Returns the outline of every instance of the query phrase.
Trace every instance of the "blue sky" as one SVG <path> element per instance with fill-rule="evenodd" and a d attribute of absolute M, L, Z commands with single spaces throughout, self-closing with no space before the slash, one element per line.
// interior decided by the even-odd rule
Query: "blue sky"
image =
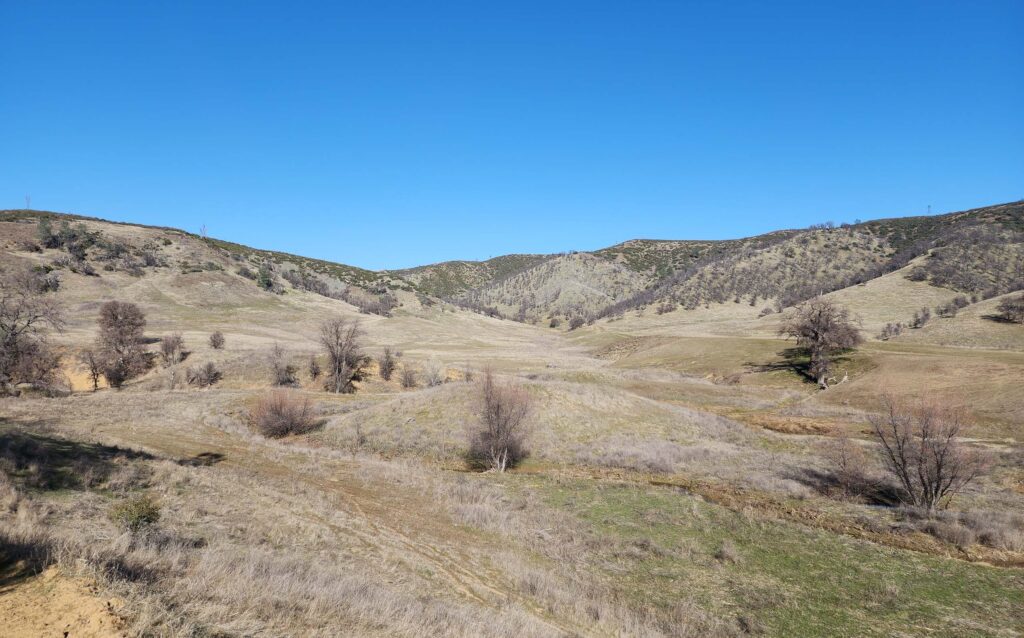
<path fill-rule="evenodd" d="M 1020 2 L 476 2 L 80 2 L 0 2 L 0 208 L 22 208 L 29 194 L 34 207 L 196 230 L 205 224 L 211 236 L 373 268 L 401 267 L 450 259 L 482 259 L 506 253 L 593 249 L 633 238 L 728 238 L 820 222 L 950 211 L 1024 198 L 1024 3 Z"/>

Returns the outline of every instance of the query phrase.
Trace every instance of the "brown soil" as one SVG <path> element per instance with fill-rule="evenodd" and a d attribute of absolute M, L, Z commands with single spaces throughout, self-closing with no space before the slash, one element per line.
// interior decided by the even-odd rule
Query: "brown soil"
<path fill-rule="evenodd" d="M 52 637 L 83 638 L 116 637 L 126 635 L 119 630 L 120 620 L 115 612 L 121 606 L 118 600 L 100 598 L 94 584 L 82 578 L 69 577 L 53 566 L 37 575 L 22 577 L 17 566 L 0 575 L 0 627 L 5 638 L 45 638 Z"/>

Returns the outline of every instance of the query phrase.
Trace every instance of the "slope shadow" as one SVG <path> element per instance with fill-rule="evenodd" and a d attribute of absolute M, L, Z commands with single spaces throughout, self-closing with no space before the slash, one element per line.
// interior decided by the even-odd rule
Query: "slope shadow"
<path fill-rule="evenodd" d="M 810 372 L 810 360 L 808 352 L 805 348 L 791 347 L 781 350 L 776 354 L 782 359 L 766 363 L 747 362 L 743 364 L 752 372 L 790 372 L 804 379 L 805 382 L 817 384 L 818 379 Z M 850 362 L 849 355 L 853 350 L 844 350 L 833 355 L 831 360 L 834 371 L 836 365 Z"/>
<path fill-rule="evenodd" d="M 865 476 L 851 482 L 849 478 L 845 485 L 834 472 L 809 468 L 801 468 L 786 473 L 784 477 L 793 480 L 806 486 L 824 496 L 831 497 L 844 494 L 851 496 L 858 497 L 868 504 L 878 506 L 893 507 L 901 504 L 900 492 L 895 486 L 886 481 L 870 478 Z"/>
<path fill-rule="evenodd" d="M 776 354 L 782 359 L 766 363 L 747 362 L 743 364 L 753 372 L 791 372 L 814 384 L 818 381 L 810 372 L 810 361 L 806 349 L 797 347 L 792 347 L 781 350 Z"/>
<path fill-rule="evenodd" d="M 26 488 L 41 490 L 84 489 L 89 486 L 82 481 L 87 476 L 97 481 L 106 478 L 115 467 L 115 463 L 127 460 L 151 460 L 158 458 L 146 452 L 102 444 L 74 441 L 40 431 L 29 431 L 20 427 L 12 427 L 0 421 L 0 464 L 12 482 Z"/>
<path fill-rule="evenodd" d="M 1014 325 L 1018 322 L 1013 321 L 1002 315 L 994 314 L 985 314 L 980 316 L 982 319 L 1003 324 Z"/>

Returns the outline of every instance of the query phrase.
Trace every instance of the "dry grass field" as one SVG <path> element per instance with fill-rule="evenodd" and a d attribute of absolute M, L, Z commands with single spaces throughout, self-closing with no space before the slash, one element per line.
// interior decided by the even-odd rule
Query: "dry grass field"
<path fill-rule="evenodd" d="M 157 255 L 167 264 L 130 272 L 122 261 L 96 261 L 98 276 L 57 269 L 61 287 L 50 294 L 66 309 L 67 329 L 54 336 L 72 392 L 66 397 L 27 392 L 0 401 L 0 634 L 123 636 L 1021 636 L 1024 623 L 1024 326 L 993 320 L 998 295 L 885 341 L 876 338 L 881 328 L 960 293 L 906 277 L 916 264 L 825 295 L 853 312 L 867 341 L 835 363 L 841 381 L 822 391 L 800 374 L 801 356 L 778 333 L 784 314 L 731 300 L 656 313 L 652 307 L 631 309 L 571 330 L 473 313 L 393 278 L 391 316 L 367 313 L 342 298 L 291 287 L 267 292 L 237 270 L 266 262 L 177 231 L 86 221 L 88 229 Z M 965 409 L 964 446 L 985 455 L 989 469 L 931 518 L 898 503 L 870 427 L 886 392 L 907 400 L 939 396 Z M 92 390 L 76 355 L 95 341 L 100 305 L 109 300 L 133 302 L 145 312 L 147 350 L 155 353 L 161 336 L 180 332 L 188 356 L 171 366 L 157 364 L 119 389 Z M 528 457 L 509 472 L 480 471 L 469 458 L 470 430 L 480 421 L 481 378 L 487 368 L 530 398 Z M 386 346 L 398 353 L 396 375 L 385 381 L 373 360 L 352 394 L 331 394 L 306 371 L 311 356 L 325 362 L 318 339 L 321 322 L 338 317 L 360 322 L 362 351 L 376 360 Z M 293 394 L 311 402 L 311 428 L 272 440 L 251 431 L 248 414 L 271 387 L 270 352 L 276 343 L 298 374 Z M 47 266 L 64 252 L 25 250 L 37 227 L 16 217 L 0 219 L 0 267 Z M 534 278 L 584 266 L 525 262 L 531 275 L 472 270 L 488 301 L 513 309 L 511 290 L 538 285 Z M 599 293 L 616 298 L 660 266 L 643 255 L 614 254 L 637 272 L 608 264 L 607 288 L 573 297 L 573 306 Z M 870 490 L 854 494 L 839 489 L 834 451 L 842 441 L 856 448 Z M 185 369 L 209 363 L 223 375 L 212 387 L 187 385 Z M 293 263 L 282 257 L 272 271 L 282 278 Z M 856 244 L 856 255 L 872 253 L 874 238 Z M 208 344 L 214 330 L 225 334 L 224 349 Z M 416 374 L 412 388 L 400 382 L 406 368 Z M 756 259 L 779 259 L 788 244 Z M 437 284 L 447 270 L 422 271 Z"/>

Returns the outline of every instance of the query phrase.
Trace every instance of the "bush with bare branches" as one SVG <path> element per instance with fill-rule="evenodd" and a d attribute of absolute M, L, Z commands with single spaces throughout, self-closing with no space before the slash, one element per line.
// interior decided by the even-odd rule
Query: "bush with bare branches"
<path fill-rule="evenodd" d="M 181 362 L 184 357 L 185 351 L 185 346 L 183 338 L 179 332 L 174 334 L 165 336 L 161 339 L 160 346 L 160 355 L 164 366 L 167 367 Z"/>
<path fill-rule="evenodd" d="M 407 389 L 415 388 L 417 384 L 416 372 L 407 362 L 403 367 L 400 381 L 402 388 Z"/>
<path fill-rule="evenodd" d="M 492 370 L 485 369 L 480 384 L 480 422 L 469 430 L 469 458 L 473 462 L 501 472 L 516 465 L 527 457 L 528 422 L 532 409 L 532 400 L 526 389 L 519 385 L 498 382 Z"/>
<path fill-rule="evenodd" d="M 209 336 L 209 344 L 211 348 L 216 350 L 223 349 L 225 345 L 225 338 L 222 332 L 216 331 Z"/>
<path fill-rule="evenodd" d="M 202 388 L 206 388 L 215 384 L 222 378 L 222 374 L 213 362 L 209 362 L 196 368 L 189 367 L 186 371 L 186 382 L 190 385 Z"/>
<path fill-rule="evenodd" d="M 318 425 L 310 401 L 296 392 L 287 390 L 273 390 L 260 397 L 249 413 L 249 422 L 251 428 L 266 437 L 277 438 L 292 434 L 300 434 L 310 431 Z"/>
<path fill-rule="evenodd" d="M 936 402 L 923 402 L 913 407 L 906 407 L 890 396 L 884 396 L 884 414 L 870 418 L 874 434 L 880 445 L 883 461 L 890 474 L 897 480 L 906 502 L 931 512 L 947 506 L 952 498 L 983 473 L 987 466 L 982 456 L 964 447 L 960 439 L 965 425 L 962 414 L 957 410 Z"/>
<path fill-rule="evenodd" d="M 98 390 L 99 386 L 99 380 L 103 372 L 103 364 L 102 360 L 95 350 L 91 349 L 85 349 L 79 355 L 79 360 L 86 369 L 86 372 L 89 378 L 94 392 Z"/>
<path fill-rule="evenodd" d="M 99 334 L 97 345 L 103 364 L 103 375 L 111 387 L 118 388 L 129 379 L 145 370 L 148 364 L 142 341 L 146 319 L 141 309 L 133 303 L 127 302 L 112 301 L 102 304 L 98 320 Z"/>
<path fill-rule="evenodd" d="M 397 359 L 394 353 L 390 347 L 385 347 L 381 355 L 378 359 L 379 376 L 384 380 L 389 381 L 392 377 L 397 364 Z"/>
<path fill-rule="evenodd" d="M 279 386 L 293 386 L 298 384 L 296 376 L 297 368 L 288 362 L 284 351 L 280 344 L 275 343 L 268 356 L 268 360 L 271 368 L 271 379 L 272 385 Z"/>
<path fill-rule="evenodd" d="M 429 387 L 433 387 L 441 385 L 446 382 L 446 371 L 443 365 L 437 359 L 431 359 L 426 365 L 424 369 L 424 382 Z"/>
<path fill-rule="evenodd" d="M 358 324 L 339 317 L 327 321 L 321 326 L 320 341 L 328 359 L 325 388 L 329 391 L 337 393 L 353 393 L 356 389 L 354 383 L 362 379 L 364 367 L 369 363 L 370 359 L 362 354 L 360 343 L 362 332 Z"/>
<path fill-rule="evenodd" d="M 1016 323 L 1024 323 L 1024 294 L 1013 297 L 1008 297 L 1000 301 L 997 308 L 999 315 L 1004 321 Z"/>

